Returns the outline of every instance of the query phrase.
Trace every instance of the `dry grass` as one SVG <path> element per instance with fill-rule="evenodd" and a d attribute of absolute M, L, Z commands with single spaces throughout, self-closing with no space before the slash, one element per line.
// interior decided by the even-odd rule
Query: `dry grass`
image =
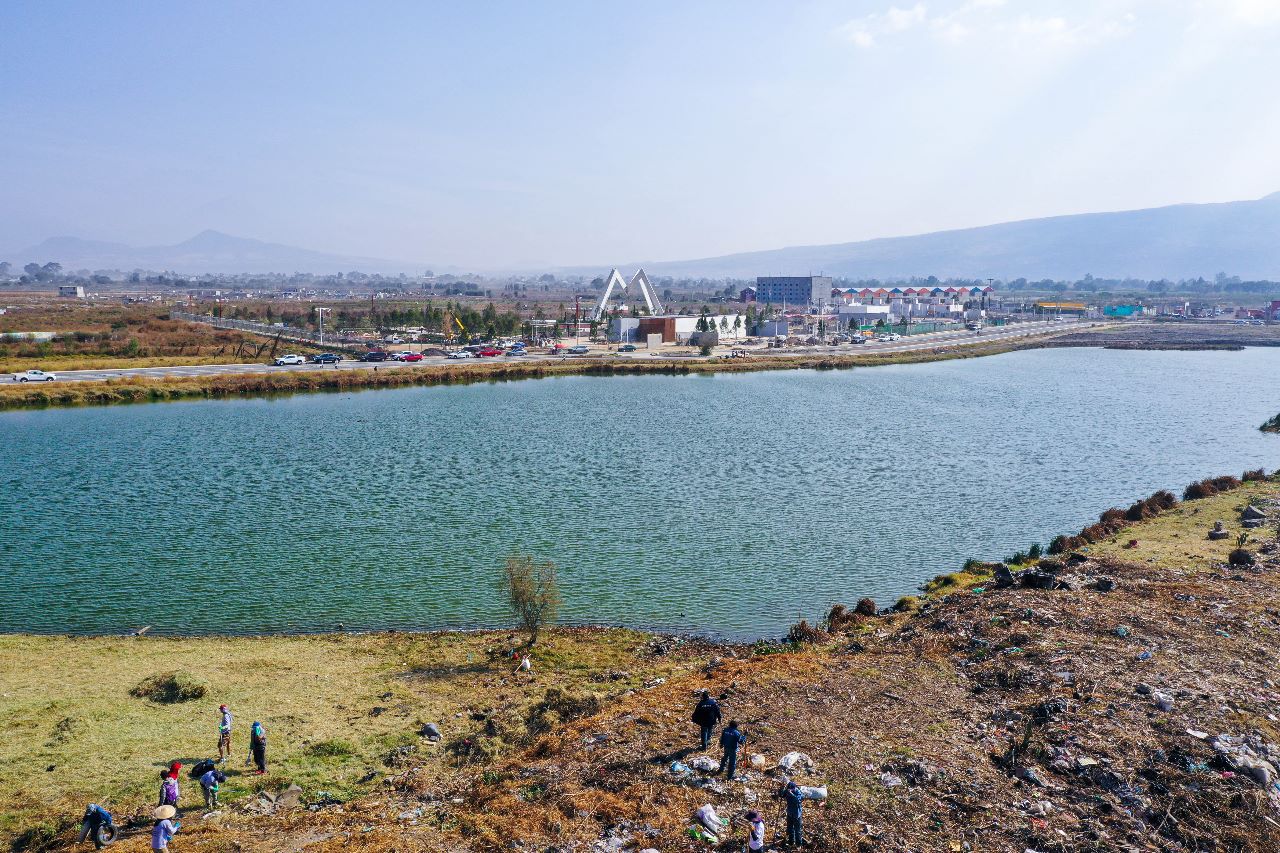
<path fill-rule="evenodd" d="M 533 652 L 535 678 L 513 679 L 506 653 L 517 638 L 504 632 L 173 639 L 0 636 L 0 767 L 0 838 L 78 815 L 88 801 L 101 802 L 120 815 L 137 814 L 154 801 L 160 768 L 175 758 L 187 763 L 216 754 L 216 706 L 225 701 L 237 716 L 226 801 L 264 787 L 276 789 L 296 780 L 311 795 L 322 789 L 343 799 L 377 784 L 389 770 L 382 759 L 394 746 L 415 745 L 422 779 L 453 768 L 418 732 L 425 722 L 437 722 L 447 738 L 471 731 L 470 712 L 508 705 L 518 714 L 544 700 L 547 689 L 581 690 L 585 683 L 615 692 L 659 674 L 668 676 L 680 666 L 675 658 L 638 659 L 635 653 L 649 638 L 629 630 L 579 630 L 551 631 Z M 190 702 L 163 703 L 130 695 L 131 689 L 155 675 L 178 670 L 204 683 L 207 694 Z M 254 719 L 262 721 L 270 739 L 269 777 L 245 775 L 246 732 Z M 198 787 L 184 778 L 184 802 L 198 802 Z"/>

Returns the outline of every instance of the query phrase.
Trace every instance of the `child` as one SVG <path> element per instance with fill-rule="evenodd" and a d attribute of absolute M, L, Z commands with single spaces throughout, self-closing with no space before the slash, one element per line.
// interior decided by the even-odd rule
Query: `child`
<path fill-rule="evenodd" d="M 167 850 L 169 842 L 180 828 L 180 823 L 172 820 L 176 814 L 176 809 L 169 805 L 163 805 L 156 808 L 152 814 L 156 821 L 153 828 L 151 840 L 151 850 Z"/>
<path fill-rule="evenodd" d="M 159 807 L 170 806 L 176 810 L 179 800 L 180 795 L 177 776 L 166 775 L 161 784 L 158 805 Z"/>
<path fill-rule="evenodd" d="M 210 769 L 201 776 L 199 781 L 203 791 L 205 807 L 208 811 L 219 808 L 217 799 L 221 783 L 225 782 L 226 778 L 225 774 L 215 769 Z"/>
<path fill-rule="evenodd" d="M 746 817 L 748 825 L 747 851 L 760 851 L 764 850 L 766 831 L 764 822 L 758 811 L 752 810 L 747 812 Z"/>

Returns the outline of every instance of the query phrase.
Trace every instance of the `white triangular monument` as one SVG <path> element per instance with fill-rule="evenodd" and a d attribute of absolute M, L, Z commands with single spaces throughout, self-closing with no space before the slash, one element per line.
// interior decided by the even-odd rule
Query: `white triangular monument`
<path fill-rule="evenodd" d="M 616 286 L 624 293 L 630 288 L 638 288 L 651 315 L 662 314 L 664 310 L 653 289 L 643 269 L 638 270 L 628 284 L 615 267 L 609 275 L 604 292 L 593 313 L 592 320 L 597 321 L 603 318 L 607 310 L 610 298 Z"/>

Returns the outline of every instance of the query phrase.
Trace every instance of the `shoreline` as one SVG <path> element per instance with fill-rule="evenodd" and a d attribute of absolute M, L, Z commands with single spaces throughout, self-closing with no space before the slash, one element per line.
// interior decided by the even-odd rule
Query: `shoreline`
<path fill-rule="evenodd" d="M 1190 795 L 1199 809 L 1256 791 L 1248 776 L 1197 771 L 1214 753 L 1194 731 L 1261 731 L 1260 755 L 1280 741 L 1280 727 L 1264 718 L 1271 702 L 1256 687 L 1270 671 L 1271 618 L 1280 580 L 1280 478 L 1259 471 L 1191 483 L 1180 496 L 1159 492 L 1057 541 L 1045 556 L 1012 562 L 1013 581 L 1001 581 L 1005 563 L 971 561 L 902 606 L 871 611 L 836 607 L 817 625 L 799 622 L 784 641 L 737 644 L 609 626 L 550 626 L 532 650 L 533 674 L 525 680 L 512 673 L 511 650 L 525 639 L 513 628 L 230 636 L 0 634 L 0 685 L 0 718 L 15 736 L 0 753 L 13 772 L 0 781 L 0 835 L 16 849 L 65 849 L 86 801 L 105 803 L 131 835 L 147 826 L 156 769 L 175 757 L 189 764 L 211 750 L 212 708 L 226 700 L 243 720 L 262 719 L 273 739 L 271 775 L 256 778 L 230 764 L 225 806 L 203 819 L 187 791 L 183 850 L 214 851 L 272 836 L 277 848 L 360 838 L 358 849 L 459 850 L 479 835 L 495 850 L 511 839 L 589 844 L 603 832 L 599 821 L 548 822 L 545 796 L 661 833 L 660 849 L 682 850 L 688 812 L 707 801 L 736 808 L 748 787 L 764 795 L 772 781 L 756 764 L 742 783 L 713 788 L 668 768 L 696 753 L 687 721 L 689 697 L 710 687 L 748 727 L 750 749 L 771 765 L 796 750 L 818 761 L 803 783 L 832 786 L 816 850 L 851 849 L 843 829 L 874 821 L 894 842 L 921 841 L 919 826 L 895 817 L 918 788 L 949 798 L 972 796 L 971 779 L 984 789 L 981 827 L 964 809 L 943 814 L 922 839 L 931 850 L 966 832 L 983 832 L 984 848 L 1024 842 L 1026 784 L 1053 807 L 1050 823 L 1084 845 L 1093 826 L 1119 837 L 1135 825 L 1094 770 L 1051 767 L 1055 745 L 1100 760 L 1127 779 L 1154 750 L 1186 750 L 1188 766 L 1153 763 L 1169 792 L 1149 791 L 1153 815 L 1178 807 L 1187 844 L 1223 837 L 1220 825 L 1198 826 L 1177 798 Z M 129 689 L 165 675 L 181 675 L 201 690 L 198 701 L 145 699 Z M 996 761 L 1021 734 L 1041 744 L 1023 759 L 1033 775 L 1021 776 Z M 1056 721 L 1037 729 L 990 724 L 1051 701 Z M 1239 850 L 1260 853 L 1278 837 L 1256 823 L 1228 834 Z M 297 783 L 304 810 L 273 809 L 261 796 Z M 1239 530 L 1242 506 L 1265 507 L 1271 526 Z M 1189 653 L 1213 671 L 1212 679 L 1188 682 L 1182 661 Z M 1227 565 L 1239 531 L 1257 565 Z M 1215 541 L 1204 534 L 1216 519 L 1226 519 L 1231 535 Z M 105 749 L 120 755 L 107 767 L 83 759 Z M 438 722 L 444 740 L 428 743 L 422 730 Z M 458 803 L 479 806 L 463 823 Z M 1011 828 L 992 830 L 988 816 Z"/>
<path fill-rule="evenodd" d="M 159 402 L 289 396 L 293 394 L 472 384 L 570 376 L 698 375 L 789 370 L 835 370 L 977 358 L 1042 347 L 1055 336 L 1050 335 L 995 341 L 985 344 L 940 344 L 934 348 L 887 353 L 763 355 L 739 359 L 710 357 L 659 361 L 584 359 L 522 363 L 490 363 L 397 368 L 385 371 L 314 371 L 273 374 L 218 374 L 209 376 L 159 379 L 135 379 L 56 383 L 56 387 L 7 385 L 0 387 L 0 412 L 5 411 Z"/>

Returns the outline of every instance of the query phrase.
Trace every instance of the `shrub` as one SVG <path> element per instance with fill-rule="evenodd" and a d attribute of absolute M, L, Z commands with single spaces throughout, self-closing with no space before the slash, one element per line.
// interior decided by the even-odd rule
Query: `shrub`
<path fill-rule="evenodd" d="M 1040 558 L 1043 552 L 1040 543 L 1033 543 L 1029 548 L 1027 554 L 1029 559 L 1035 560 Z"/>
<path fill-rule="evenodd" d="M 511 610 L 516 616 L 522 629 L 529 633 L 529 646 L 535 645 L 542 625 L 555 620 L 561 601 L 555 564 L 549 561 L 536 563 L 531 556 L 515 554 L 507 558 L 502 583 L 507 594 Z"/>
<path fill-rule="evenodd" d="M 1118 508 L 1110 508 L 1102 513 L 1099 518 L 1099 524 L 1104 525 L 1111 525 L 1121 523 L 1126 519 L 1127 515 L 1125 511 Z"/>
<path fill-rule="evenodd" d="M 1280 415 L 1276 415 L 1263 423 L 1259 429 L 1265 432 L 1280 432 Z"/>
<path fill-rule="evenodd" d="M 1245 471 L 1242 475 L 1241 479 L 1243 482 L 1260 481 L 1265 481 L 1267 478 L 1266 470 L 1262 468 Z"/>
<path fill-rule="evenodd" d="M 1167 490 L 1161 490 L 1154 493 L 1148 500 L 1162 511 L 1166 511 L 1177 506 L 1178 501 L 1175 495 L 1171 492 Z"/>
<path fill-rule="evenodd" d="M 897 612 L 905 612 L 907 613 L 914 612 L 920 609 L 922 602 L 918 596 L 909 595 L 901 598 L 894 604 L 893 609 Z"/>
<path fill-rule="evenodd" d="M 356 747 L 349 742 L 338 739 L 332 739 L 314 743 L 305 748 L 305 753 L 310 756 L 321 758 L 344 757 L 356 754 Z"/>
<path fill-rule="evenodd" d="M 207 686 L 205 682 L 184 671 L 175 671 L 151 676 L 144 680 L 129 691 L 132 696 L 162 703 L 179 703 L 204 697 L 207 692 Z"/>
<path fill-rule="evenodd" d="M 1220 492 L 1229 491 L 1241 487 L 1241 481 L 1233 476 L 1221 476 L 1212 479 L 1213 486 Z"/>
<path fill-rule="evenodd" d="M 786 637 L 787 641 L 792 644 L 808 644 L 820 642 L 827 637 L 826 633 L 819 628 L 811 625 L 804 618 L 801 621 L 791 626 Z"/>
<path fill-rule="evenodd" d="M 1199 482 L 1190 484 L 1184 489 L 1183 496 L 1183 501 L 1202 499 L 1217 494 L 1217 490 L 1210 480 L 1204 480 Z"/>
<path fill-rule="evenodd" d="M 835 633 L 854 626 L 857 622 L 857 617 L 855 613 L 848 610 L 843 604 L 836 604 L 831 609 L 826 618 L 824 628 L 828 631 Z"/>

